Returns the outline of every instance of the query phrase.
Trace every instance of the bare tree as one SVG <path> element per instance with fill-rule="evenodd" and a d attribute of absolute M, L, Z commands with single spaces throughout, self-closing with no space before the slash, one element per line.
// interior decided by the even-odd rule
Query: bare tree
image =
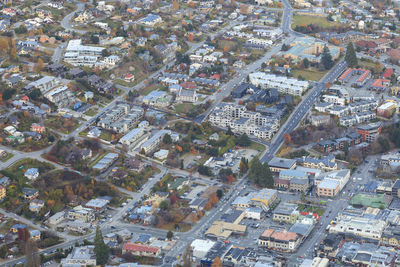
<path fill-rule="evenodd" d="M 189 243 L 186 247 L 185 251 L 183 255 L 183 267 L 191 267 L 192 265 L 192 250 L 190 245 Z"/>

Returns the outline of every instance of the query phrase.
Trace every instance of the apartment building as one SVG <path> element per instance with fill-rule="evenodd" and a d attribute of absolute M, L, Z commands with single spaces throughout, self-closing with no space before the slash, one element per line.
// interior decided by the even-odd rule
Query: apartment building
<path fill-rule="evenodd" d="M 81 206 L 78 206 L 73 209 L 69 210 L 66 214 L 66 218 L 73 221 L 77 221 L 78 220 L 87 223 L 91 222 L 95 220 L 95 213 L 93 209 L 85 208 Z"/>
<path fill-rule="evenodd" d="M 300 81 L 296 79 L 279 76 L 272 74 L 267 74 L 263 72 L 257 72 L 249 74 L 249 79 L 250 83 L 257 87 L 259 86 L 264 89 L 271 88 L 276 88 L 279 93 L 295 95 L 296 96 L 300 96 L 307 90 L 310 85 L 308 81 Z"/>
<path fill-rule="evenodd" d="M 370 123 L 366 125 L 362 125 L 357 127 L 357 133 L 360 134 L 363 142 L 372 143 L 375 141 L 380 134 L 382 130 L 382 122 L 373 122 L 375 123 Z"/>
<path fill-rule="evenodd" d="M 102 55 L 103 47 L 99 47 L 93 46 L 82 45 L 82 40 L 78 39 L 70 40 L 66 48 L 64 56 L 64 61 L 74 66 L 86 66 L 90 67 L 94 66 Z"/>
<path fill-rule="evenodd" d="M 63 108 L 68 107 L 73 104 L 74 99 L 75 99 L 72 92 L 71 92 L 67 86 L 59 86 L 45 93 L 44 96 L 47 99 L 51 102 L 58 106 L 59 108 Z"/>
<path fill-rule="evenodd" d="M 240 134 L 246 134 L 257 138 L 264 139 L 271 139 L 274 134 L 279 130 L 279 119 L 275 117 L 267 116 L 260 114 L 262 113 L 248 111 L 246 107 L 241 105 L 237 105 L 233 103 L 220 103 L 209 116 L 210 123 L 218 127 L 225 128 L 230 127 L 233 132 Z"/>
<path fill-rule="evenodd" d="M 143 153 L 148 154 L 152 152 L 158 147 L 162 140 L 164 136 L 164 135 L 169 134 L 170 136 L 172 132 L 169 130 L 160 130 L 151 137 L 144 143 L 140 146 L 140 152 L 145 152 Z"/>

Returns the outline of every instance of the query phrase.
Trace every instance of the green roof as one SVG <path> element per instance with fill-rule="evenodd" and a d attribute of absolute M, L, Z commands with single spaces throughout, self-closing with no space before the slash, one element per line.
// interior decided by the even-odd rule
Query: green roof
<path fill-rule="evenodd" d="M 384 197 L 384 194 L 369 195 L 365 194 L 357 194 L 351 198 L 350 203 L 352 205 L 357 205 L 366 207 L 379 208 L 383 207 L 386 208 L 390 203 L 387 198 L 388 197 Z"/>

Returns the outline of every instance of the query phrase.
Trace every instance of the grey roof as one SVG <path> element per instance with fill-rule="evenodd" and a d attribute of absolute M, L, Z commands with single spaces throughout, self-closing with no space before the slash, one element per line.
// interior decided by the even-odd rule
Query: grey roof
<path fill-rule="evenodd" d="M 288 159 L 275 157 L 271 159 L 268 164 L 271 166 L 281 168 L 285 168 L 290 169 L 296 162 L 296 160 L 292 159 Z"/>

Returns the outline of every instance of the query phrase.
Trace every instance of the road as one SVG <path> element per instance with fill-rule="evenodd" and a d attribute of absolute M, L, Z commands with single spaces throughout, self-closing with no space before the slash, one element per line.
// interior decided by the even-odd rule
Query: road
<path fill-rule="evenodd" d="M 260 159 L 263 162 L 269 162 L 282 144 L 283 142 L 283 134 L 292 132 L 295 129 L 303 118 L 308 112 L 320 96 L 322 92 L 326 90 L 325 84 L 328 82 L 333 82 L 347 67 L 347 63 L 343 60 L 342 60 L 337 64 L 311 89 L 292 113 L 288 119 L 278 132 L 273 138 L 268 151 L 264 153 Z"/>
<path fill-rule="evenodd" d="M 71 20 L 75 14 L 80 12 L 84 10 L 85 6 L 85 3 L 81 2 L 75 2 L 77 9 L 74 11 L 65 16 L 61 21 L 60 24 L 64 29 L 72 32 L 72 31 L 76 32 L 80 34 L 85 34 L 86 32 L 86 31 L 74 29 L 72 25 L 71 24 Z"/>

